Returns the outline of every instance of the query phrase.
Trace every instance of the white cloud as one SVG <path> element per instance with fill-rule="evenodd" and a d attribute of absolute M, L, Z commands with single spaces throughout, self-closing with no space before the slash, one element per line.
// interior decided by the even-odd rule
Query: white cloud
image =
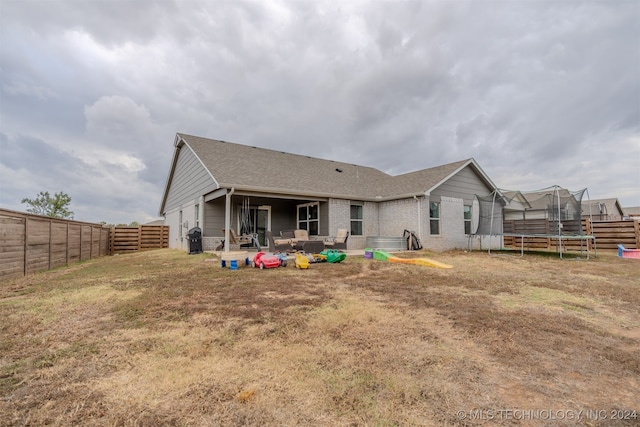
<path fill-rule="evenodd" d="M 129 145 L 128 137 L 145 135 L 153 125 L 149 111 L 144 105 L 138 105 L 131 99 L 127 97 L 117 96 L 103 96 L 90 106 L 86 106 L 84 112 L 86 120 L 87 132 L 89 136 L 104 139 L 112 145 Z"/>

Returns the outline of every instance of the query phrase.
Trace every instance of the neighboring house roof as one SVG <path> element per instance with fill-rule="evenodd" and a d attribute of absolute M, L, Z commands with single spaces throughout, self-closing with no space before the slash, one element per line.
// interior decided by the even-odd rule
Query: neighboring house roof
<path fill-rule="evenodd" d="M 532 207 L 531 205 L 525 196 L 521 191 L 514 190 L 503 190 L 502 193 L 506 202 L 511 205 L 518 206 L 519 210 L 524 209 L 529 209 Z"/>
<path fill-rule="evenodd" d="M 637 207 L 624 207 L 623 210 L 625 215 L 630 216 L 640 216 L 640 206 L 635 206 Z"/>
<path fill-rule="evenodd" d="M 174 156 L 161 207 L 162 213 L 176 164 L 179 151 L 185 147 L 191 149 L 217 184 L 218 188 L 233 188 L 237 190 L 289 195 L 304 195 L 310 197 L 327 197 L 366 200 L 388 200 L 410 197 L 414 195 L 427 194 L 465 167 L 470 166 L 487 186 L 492 190 L 496 188 L 493 183 L 472 158 L 448 164 L 395 176 L 391 176 L 375 168 L 312 157 L 177 133 Z"/>
<path fill-rule="evenodd" d="M 593 215 L 605 215 L 623 216 L 624 212 L 617 198 L 609 198 L 605 199 L 600 199 L 582 200 L 582 215 L 589 215 L 590 213 Z"/>

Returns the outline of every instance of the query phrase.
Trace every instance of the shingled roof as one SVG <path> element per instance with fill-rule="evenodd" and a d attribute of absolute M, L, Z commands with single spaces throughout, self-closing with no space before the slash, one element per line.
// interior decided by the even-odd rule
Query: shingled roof
<path fill-rule="evenodd" d="M 598 199 L 582 200 L 582 212 L 584 216 L 589 214 L 596 215 L 604 214 L 613 215 L 621 217 L 627 214 L 626 209 L 621 207 L 620 201 L 616 198 L 608 198 L 604 199 Z"/>
<path fill-rule="evenodd" d="M 480 174 L 485 176 L 472 158 L 444 165 L 396 176 L 392 176 L 375 168 L 245 145 L 178 133 L 176 139 L 176 155 L 185 145 L 191 149 L 221 188 L 234 188 L 238 190 L 271 193 L 366 200 L 386 200 L 422 194 L 435 187 L 467 165 L 472 164 Z"/>

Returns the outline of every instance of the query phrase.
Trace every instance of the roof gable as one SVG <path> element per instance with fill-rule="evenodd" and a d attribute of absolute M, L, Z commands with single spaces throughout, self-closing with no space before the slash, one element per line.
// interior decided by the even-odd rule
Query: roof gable
<path fill-rule="evenodd" d="M 443 192 L 448 192 L 452 190 L 450 186 L 458 175 L 465 171 L 477 178 L 478 183 L 471 186 L 479 185 L 474 189 L 477 191 L 482 191 L 481 186 L 485 186 L 489 193 L 498 190 L 494 184 L 473 158 L 468 159 L 400 175 L 392 178 L 402 183 L 404 190 L 407 194 L 418 192 L 422 192 L 430 196 L 434 191 Z M 464 187 L 470 189 L 468 181 Z M 447 190 L 442 188 L 446 185 L 450 188 Z"/>
<path fill-rule="evenodd" d="M 625 214 L 625 210 L 621 206 L 617 198 L 609 198 L 605 199 L 598 199 L 582 200 L 582 211 L 584 215 L 589 213 L 596 214 L 602 214 L 617 215 L 621 216 Z"/>

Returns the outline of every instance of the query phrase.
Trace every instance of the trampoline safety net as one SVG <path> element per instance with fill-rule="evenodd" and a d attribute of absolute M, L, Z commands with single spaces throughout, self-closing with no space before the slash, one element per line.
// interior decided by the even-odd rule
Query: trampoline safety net
<path fill-rule="evenodd" d="M 486 196 L 477 196 L 479 220 L 476 235 L 494 235 L 507 234 L 571 236 L 581 236 L 585 234 L 582 225 L 582 216 L 581 207 L 586 188 L 578 191 L 571 191 L 558 186 L 554 186 L 545 189 L 532 191 L 518 191 L 502 190 L 494 192 Z"/>

